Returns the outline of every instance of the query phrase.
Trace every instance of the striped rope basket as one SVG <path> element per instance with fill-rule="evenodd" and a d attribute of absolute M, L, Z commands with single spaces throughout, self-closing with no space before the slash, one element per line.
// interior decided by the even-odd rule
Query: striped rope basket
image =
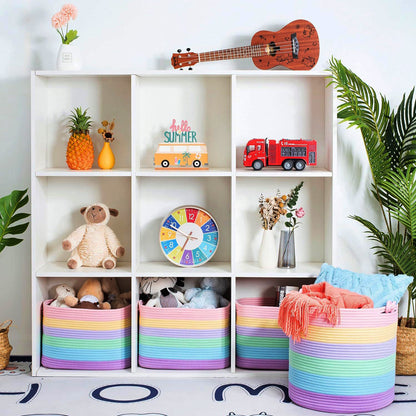
<path fill-rule="evenodd" d="M 288 370 L 288 354 L 289 340 L 278 324 L 278 314 L 279 308 L 274 306 L 276 300 L 272 298 L 243 298 L 236 301 L 236 307 L 237 318 L 236 327 L 236 366 L 242 368 L 255 369 Z"/>
<path fill-rule="evenodd" d="M 394 398 L 397 318 L 397 309 L 390 313 L 385 313 L 385 308 L 373 309 L 341 309 L 339 325 L 333 327 L 322 317 L 311 318 L 307 337 L 296 343 L 291 338 L 289 354 L 289 397 L 298 405 L 314 410 L 338 413 L 353 413 L 373 411 L 391 404 Z"/>
<path fill-rule="evenodd" d="M 95 370 L 111 370 L 127 368 L 131 366 L 131 305 L 118 309 L 104 310 L 77 309 L 54 307 L 50 306 L 51 300 L 43 302 L 43 318 L 42 355 L 41 362 L 44 367 L 58 369 Z"/>
<path fill-rule="evenodd" d="M 139 353 L 138 360 L 141 367 L 157 369 L 221 369 L 230 366 L 230 304 L 226 307 L 213 309 L 168 308 L 148 307 L 139 303 Z"/>

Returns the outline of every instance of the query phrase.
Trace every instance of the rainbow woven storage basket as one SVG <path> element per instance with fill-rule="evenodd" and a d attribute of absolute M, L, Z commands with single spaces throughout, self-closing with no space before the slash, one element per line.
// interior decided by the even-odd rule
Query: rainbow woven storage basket
<path fill-rule="evenodd" d="M 274 306 L 276 300 L 272 298 L 243 298 L 236 301 L 236 307 L 237 318 L 236 327 L 236 366 L 242 368 L 255 369 L 288 370 L 288 356 L 289 340 L 278 324 L 278 314 L 279 308 Z"/>
<path fill-rule="evenodd" d="M 397 309 L 390 313 L 385 313 L 385 308 L 373 309 L 341 309 L 339 325 L 332 327 L 325 318 L 314 317 L 311 319 L 307 337 L 296 343 L 290 340 L 289 361 L 289 395 L 293 402 L 301 406 L 318 411 L 342 413 L 353 413 L 373 411 L 389 405 L 394 399 L 396 337 L 397 325 Z"/>
<path fill-rule="evenodd" d="M 230 366 L 230 304 L 226 307 L 213 309 L 167 308 L 149 307 L 139 304 L 139 355 L 138 360 L 141 367 L 157 369 L 221 369 Z"/>
<path fill-rule="evenodd" d="M 43 302 L 43 318 L 42 355 L 41 362 L 44 367 L 58 369 L 103 370 L 123 369 L 131 366 L 131 306 L 112 310 L 97 310 L 62 308 L 49 306 L 52 300 Z"/>

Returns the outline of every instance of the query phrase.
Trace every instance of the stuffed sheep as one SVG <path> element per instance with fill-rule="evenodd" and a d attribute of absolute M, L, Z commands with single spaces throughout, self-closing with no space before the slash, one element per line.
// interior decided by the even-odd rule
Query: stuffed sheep
<path fill-rule="evenodd" d="M 85 217 L 86 224 L 79 227 L 68 236 L 62 243 L 63 250 L 72 251 L 71 255 L 67 262 L 69 268 L 74 269 L 83 266 L 97 267 L 101 266 L 107 269 L 112 269 L 116 267 L 116 258 L 122 257 L 125 251 L 117 237 L 110 227 L 106 226 L 111 216 L 118 216 L 118 210 L 110 208 L 100 202 L 90 206 L 81 208 L 80 212 Z"/>

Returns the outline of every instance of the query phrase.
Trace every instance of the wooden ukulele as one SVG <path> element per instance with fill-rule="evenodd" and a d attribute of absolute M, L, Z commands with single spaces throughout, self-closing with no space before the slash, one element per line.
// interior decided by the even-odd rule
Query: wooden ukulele
<path fill-rule="evenodd" d="M 314 67 L 318 60 L 319 56 L 319 40 L 317 32 L 313 24 L 305 20 L 295 20 L 276 32 L 266 31 L 259 31 L 252 37 L 251 46 L 246 46 L 200 53 L 191 52 L 189 47 L 185 53 L 180 50 L 172 55 L 171 64 L 175 69 L 194 66 L 196 63 L 203 62 L 247 58 L 252 58 L 254 64 L 257 68 L 265 70 L 281 65 L 294 70 L 309 70 Z"/>

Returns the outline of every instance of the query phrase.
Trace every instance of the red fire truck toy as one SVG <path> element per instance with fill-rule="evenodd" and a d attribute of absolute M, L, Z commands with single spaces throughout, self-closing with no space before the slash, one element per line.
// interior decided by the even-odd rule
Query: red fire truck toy
<path fill-rule="evenodd" d="M 291 170 L 293 167 L 297 170 L 303 170 L 306 165 L 312 166 L 316 166 L 316 153 L 317 145 L 315 140 L 289 139 L 282 139 L 278 142 L 266 139 L 253 139 L 248 141 L 244 151 L 243 165 L 246 167 L 253 167 L 254 170 L 260 170 L 265 166 L 276 166 L 281 165 L 284 170 Z"/>

